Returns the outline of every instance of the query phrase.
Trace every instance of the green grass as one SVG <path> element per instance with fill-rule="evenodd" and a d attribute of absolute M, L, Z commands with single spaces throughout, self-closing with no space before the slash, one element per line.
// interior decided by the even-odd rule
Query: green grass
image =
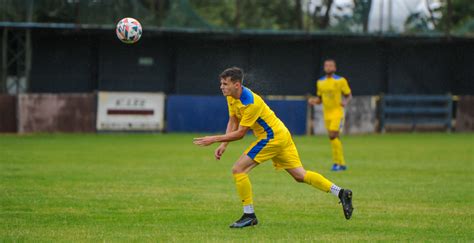
<path fill-rule="evenodd" d="M 473 205 L 474 139 L 473 134 L 410 134 L 351 136 L 342 137 L 349 171 L 341 173 L 330 173 L 330 148 L 326 137 L 296 137 L 295 141 L 306 169 L 318 171 L 341 186 L 351 188 L 354 192 L 355 211 L 352 220 L 345 220 L 337 199 L 331 195 L 318 191 L 307 185 L 294 182 L 285 172 L 275 171 L 270 161 L 258 167 L 251 173 L 256 211 L 261 224 L 255 227 L 238 230 L 230 230 L 227 225 L 240 216 L 241 209 L 230 172 L 232 164 L 253 138 L 249 137 L 230 145 L 222 161 L 215 161 L 212 154 L 215 147 L 201 148 L 192 145 L 192 134 L 167 134 L 161 135 L 139 134 L 124 135 L 118 134 L 92 135 L 0 135 L 0 241 L 119 241 L 292 241 L 350 241 L 384 240 L 397 241 L 474 241 Z"/>

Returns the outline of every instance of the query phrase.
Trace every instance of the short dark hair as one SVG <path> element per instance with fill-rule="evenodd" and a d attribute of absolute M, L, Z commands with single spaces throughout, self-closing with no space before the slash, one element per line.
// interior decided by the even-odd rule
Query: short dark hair
<path fill-rule="evenodd" d="M 219 76 L 221 79 L 225 79 L 229 77 L 230 77 L 231 81 L 235 83 L 235 82 L 239 82 L 242 83 L 244 76 L 243 70 L 240 68 L 236 67 L 233 67 L 225 69 Z"/>
<path fill-rule="evenodd" d="M 334 62 L 334 64 L 337 64 L 335 60 L 336 59 L 329 58 L 327 59 L 325 59 L 324 62 Z"/>

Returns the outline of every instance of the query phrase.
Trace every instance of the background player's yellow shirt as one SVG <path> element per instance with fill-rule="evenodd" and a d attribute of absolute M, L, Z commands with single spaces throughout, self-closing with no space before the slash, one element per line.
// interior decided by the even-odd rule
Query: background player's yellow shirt
<path fill-rule="evenodd" d="M 255 136 L 262 139 L 267 138 L 271 139 L 281 137 L 287 136 L 288 130 L 283 123 L 268 106 L 261 97 L 252 92 L 252 91 L 244 86 L 240 99 L 235 99 L 231 96 L 227 96 L 227 100 L 229 113 L 229 116 L 236 116 L 238 119 L 241 126 L 251 127 Z"/>
<path fill-rule="evenodd" d="M 323 107 L 323 111 L 325 120 L 336 119 L 341 119 L 344 115 L 344 111 L 341 105 L 342 98 L 342 94 L 347 95 L 351 93 L 347 80 L 344 78 L 334 74 L 330 77 L 324 76 L 320 78 L 317 82 L 317 96 L 320 96 L 322 99 Z"/>

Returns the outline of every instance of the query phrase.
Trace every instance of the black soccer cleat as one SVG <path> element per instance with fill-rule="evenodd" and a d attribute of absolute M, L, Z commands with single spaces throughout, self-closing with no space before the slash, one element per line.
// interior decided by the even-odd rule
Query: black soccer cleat
<path fill-rule="evenodd" d="M 353 210 L 354 209 L 352 205 L 352 197 L 353 195 L 351 190 L 347 189 L 341 189 L 340 193 L 339 191 L 339 196 L 340 202 L 342 205 L 345 218 L 348 220 L 351 218 Z"/>
<path fill-rule="evenodd" d="M 250 226 L 253 226 L 258 224 L 258 221 L 255 215 L 256 214 L 244 214 L 241 218 L 229 226 L 231 228 L 242 228 Z"/>

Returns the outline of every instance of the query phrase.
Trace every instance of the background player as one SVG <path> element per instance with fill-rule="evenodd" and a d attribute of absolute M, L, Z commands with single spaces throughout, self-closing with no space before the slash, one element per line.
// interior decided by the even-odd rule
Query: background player
<path fill-rule="evenodd" d="M 334 171 L 346 170 L 347 168 L 344 157 L 342 144 L 339 137 L 340 131 L 342 129 L 344 121 L 344 108 L 352 98 L 351 92 L 347 80 L 343 77 L 336 75 L 336 62 L 332 59 L 327 59 L 324 63 L 324 69 L 325 75 L 318 80 L 316 84 L 317 92 L 317 97 L 309 98 L 308 103 L 312 105 L 323 104 L 323 110 L 325 126 L 328 132 L 329 137 L 332 149 L 332 157 L 334 163 L 332 169 Z"/>
<path fill-rule="evenodd" d="M 275 167 L 279 169 L 285 169 L 297 182 L 304 182 L 323 191 L 331 193 L 340 198 L 346 219 L 350 219 L 353 210 L 352 203 L 352 191 L 342 189 L 316 172 L 306 171 L 303 167 L 291 135 L 288 129 L 265 103 L 261 97 L 242 85 L 243 71 L 239 68 L 234 67 L 225 70 L 220 76 L 220 87 L 223 94 L 227 99 L 229 114 L 229 120 L 225 135 L 208 136 L 194 139 L 195 144 L 201 146 L 207 146 L 217 142 L 222 143 L 215 151 L 215 158 L 220 159 L 227 147 L 229 142 L 243 138 L 250 128 L 258 139 L 250 145 L 233 166 L 232 171 L 240 198 L 243 205 L 244 215 L 229 227 L 233 228 L 240 228 L 258 224 L 254 210 L 251 184 L 248 174 L 252 169 L 261 163 L 271 159 Z"/>

